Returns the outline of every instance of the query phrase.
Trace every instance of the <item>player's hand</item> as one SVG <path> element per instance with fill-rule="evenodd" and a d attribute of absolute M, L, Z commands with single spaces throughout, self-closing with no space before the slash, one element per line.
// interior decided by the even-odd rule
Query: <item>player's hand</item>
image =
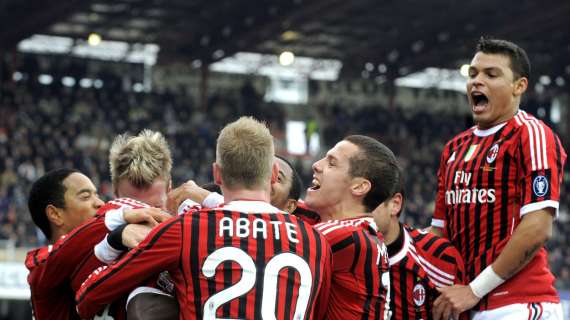
<path fill-rule="evenodd" d="M 191 199 L 199 204 L 202 204 L 204 200 L 211 192 L 197 185 L 193 180 L 190 180 L 175 189 L 170 191 L 167 196 L 167 209 L 169 212 L 178 213 L 178 208 L 183 201 L 187 199 Z"/>
<path fill-rule="evenodd" d="M 122 241 L 123 245 L 131 249 L 137 246 L 141 242 L 145 239 L 152 229 L 152 228 L 147 225 L 139 224 L 129 224 L 123 229 L 122 234 Z"/>
<path fill-rule="evenodd" d="M 480 300 L 473 292 L 470 286 L 462 285 L 455 285 L 451 286 L 437 288 L 441 295 L 435 300 L 433 310 L 432 312 L 434 320 L 438 320 L 459 319 L 459 314 L 474 307 Z"/>
<path fill-rule="evenodd" d="M 137 209 L 124 209 L 123 213 L 123 217 L 125 221 L 129 224 L 144 224 L 151 228 L 173 217 L 172 216 L 158 208 L 139 208 Z"/>

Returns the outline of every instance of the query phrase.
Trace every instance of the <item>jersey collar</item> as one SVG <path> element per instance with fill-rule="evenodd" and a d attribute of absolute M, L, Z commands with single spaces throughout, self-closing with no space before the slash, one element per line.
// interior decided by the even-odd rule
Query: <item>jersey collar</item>
<path fill-rule="evenodd" d="M 496 125 L 488 129 L 483 130 L 476 127 L 473 133 L 477 136 L 482 137 L 486 137 L 494 134 L 500 130 L 520 112 L 520 109 L 517 108 L 517 111 L 512 118 L 502 123 Z"/>
<path fill-rule="evenodd" d="M 263 201 L 241 200 L 235 200 L 221 206 L 219 209 L 226 210 L 241 212 L 246 213 L 272 213 L 287 214 L 287 212 L 280 210 L 268 203 Z"/>
<path fill-rule="evenodd" d="M 478 128 L 475 129 L 473 133 L 477 136 L 482 137 L 486 137 L 494 134 L 500 130 L 502 128 L 509 122 L 507 121 L 496 125 L 495 126 L 488 129 L 483 130 Z"/>
<path fill-rule="evenodd" d="M 411 238 L 406 229 L 400 224 L 400 234 L 397 240 L 393 243 L 388 246 L 389 261 L 389 265 L 391 266 L 401 261 L 406 256 L 410 246 Z"/>

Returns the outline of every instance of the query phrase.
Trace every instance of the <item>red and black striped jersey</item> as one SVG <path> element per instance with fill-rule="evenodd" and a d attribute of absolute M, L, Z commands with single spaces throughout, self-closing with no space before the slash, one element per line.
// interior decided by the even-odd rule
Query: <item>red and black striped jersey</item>
<path fill-rule="evenodd" d="M 525 214 L 545 208 L 554 208 L 557 215 L 566 154 L 556 134 L 541 121 L 521 110 L 510 120 L 485 131 L 474 127 L 456 136 L 444 147 L 438 174 L 438 189 L 435 210 L 432 225 L 443 229 L 445 235 L 460 252 L 465 262 L 467 279 L 471 281 L 498 257 Z M 548 267 L 546 251 L 543 247 L 536 256 L 518 273 L 486 296 L 479 305 L 478 309 L 489 309 L 515 303 L 542 302 L 558 302 L 559 298 L 553 285 L 554 279 Z"/>
<path fill-rule="evenodd" d="M 435 288 L 438 287 L 464 283 L 464 263 L 459 253 L 447 239 L 406 226 L 401 226 L 400 236 L 387 247 L 390 260 L 390 275 L 391 291 L 390 305 L 393 320 L 424 319 L 432 319 L 432 310 L 433 304 L 439 293 Z"/>
<path fill-rule="evenodd" d="M 293 213 L 295 215 L 311 225 L 314 225 L 322 221 L 321 220 L 320 215 L 309 207 L 306 204 L 303 200 L 299 200 L 297 204 L 297 206 Z"/>
<path fill-rule="evenodd" d="M 390 288 L 388 270 L 388 254 L 381 234 L 377 232 L 377 228 L 372 218 L 363 216 L 340 220 L 332 220 L 314 225 L 316 229 L 324 235 L 331 246 L 333 257 L 333 267 L 331 289 L 326 319 L 340 319 L 344 320 L 357 319 L 390 319 L 389 300 L 389 292 Z"/>
<path fill-rule="evenodd" d="M 306 223 L 261 201 L 233 201 L 220 207 L 185 213 L 156 227 L 143 242 L 112 266 L 94 272 L 82 286 L 76 297 L 79 314 L 85 317 L 91 316 L 104 305 L 134 288 L 147 277 L 165 270 L 171 275 L 180 307 L 180 319 L 206 319 L 229 318 L 254 319 L 268 318 L 287 319 L 318 319 L 326 308 L 330 284 L 331 262 L 330 247 L 323 236 Z"/>
<path fill-rule="evenodd" d="M 94 254 L 93 247 L 104 238 L 109 231 L 106 221 L 107 213 L 125 208 L 149 207 L 134 200 L 124 198 L 110 201 L 100 208 L 95 216 L 59 239 L 55 244 L 28 252 L 25 263 L 30 272 L 28 276 L 28 282 L 30 286 L 32 307 L 35 319 L 41 320 L 46 319 L 79 319 L 75 306 L 74 296 L 84 280 L 96 269 L 104 264 Z M 125 319 L 124 307 L 111 306 L 105 312 L 117 319 Z"/>

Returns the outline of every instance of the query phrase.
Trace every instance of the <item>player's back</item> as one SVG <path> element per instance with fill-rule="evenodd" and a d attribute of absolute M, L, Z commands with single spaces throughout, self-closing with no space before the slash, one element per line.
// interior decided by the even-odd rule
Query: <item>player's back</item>
<path fill-rule="evenodd" d="M 329 289 L 331 257 L 330 248 L 323 236 L 302 220 L 292 215 L 282 212 L 266 203 L 257 201 L 234 201 L 227 205 L 190 214 L 181 214 L 181 260 L 177 270 L 170 270 L 177 287 L 177 296 L 181 306 L 181 314 L 184 319 L 238 318 L 243 319 L 317 319 L 316 314 L 324 312 Z"/>
<path fill-rule="evenodd" d="M 371 217 L 358 217 L 353 219 L 334 220 L 317 224 L 315 228 L 323 234 L 331 246 L 333 257 L 333 270 L 328 310 L 326 319 L 389 319 L 388 295 L 389 289 L 388 260 L 386 248 L 383 242 L 382 235 L 377 233 L 377 229 Z"/>
<path fill-rule="evenodd" d="M 107 203 L 99 209 L 95 217 L 90 219 L 61 238 L 53 245 L 33 250 L 27 253 L 26 266 L 30 271 L 27 279 L 31 289 L 31 300 L 35 319 L 41 320 L 46 319 L 79 319 L 75 307 L 74 295 L 84 280 L 96 269 L 105 264 L 94 255 L 94 246 L 103 239 L 109 231 L 105 221 L 107 214 L 113 211 L 121 210 L 126 207 L 131 208 L 149 207 L 144 204 L 128 199 L 118 199 Z M 120 320 L 122 312 L 117 313 L 113 310 L 105 312 L 116 314 L 115 318 Z"/>

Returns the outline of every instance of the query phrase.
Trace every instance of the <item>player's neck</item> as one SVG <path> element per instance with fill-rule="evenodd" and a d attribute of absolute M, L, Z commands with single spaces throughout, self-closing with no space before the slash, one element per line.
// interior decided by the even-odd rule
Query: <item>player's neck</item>
<path fill-rule="evenodd" d="M 52 228 L 52 234 L 50 239 L 49 240 L 50 244 L 54 244 L 55 242 L 61 238 L 61 236 L 65 235 L 65 231 L 64 233 L 63 230 L 62 230 L 58 228 Z"/>
<path fill-rule="evenodd" d="M 238 200 L 244 200 L 263 201 L 269 203 L 270 201 L 270 192 L 263 190 L 249 190 L 245 189 L 237 190 L 230 190 L 227 189 L 223 190 L 224 202 L 227 203 Z"/>
<path fill-rule="evenodd" d="M 390 222 L 387 232 L 383 233 L 384 241 L 386 245 L 390 245 L 391 244 L 398 239 L 399 236 L 401 231 L 401 227 L 397 219 L 398 218 L 394 219 L 391 219 Z"/>
<path fill-rule="evenodd" d="M 368 212 L 362 204 L 349 203 L 341 202 L 333 206 L 319 210 L 318 211 L 322 221 L 338 220 L 357 217 L 364 215 Z"/>

